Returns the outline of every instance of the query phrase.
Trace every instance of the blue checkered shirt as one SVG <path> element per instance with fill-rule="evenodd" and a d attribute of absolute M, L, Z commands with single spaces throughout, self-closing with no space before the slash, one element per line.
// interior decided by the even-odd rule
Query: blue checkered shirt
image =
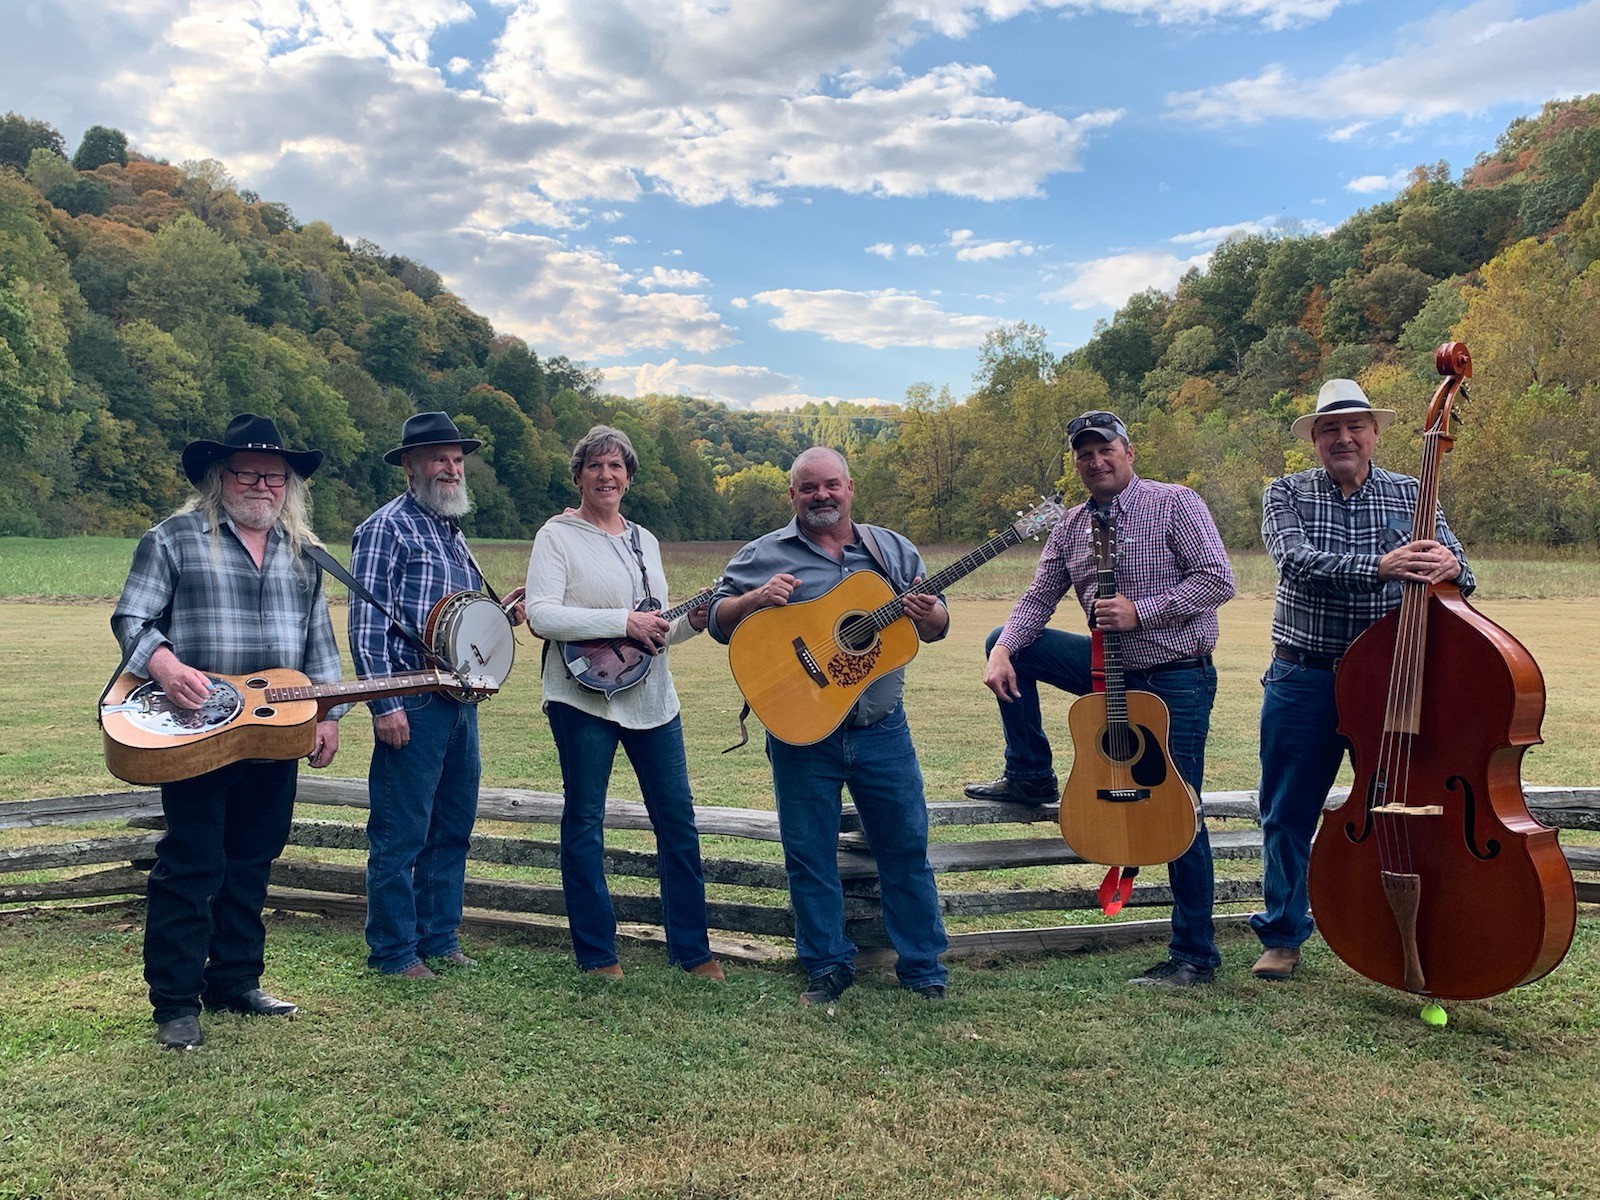
<path fill-rule="evenodd" d="M 420 637 L 433 606 L 446 595 L 461 590 L 483 590 L 483 581 L 472 561 L 457 522 L 428 511 L 409 490 L 377 510 L 355 530 L 352 539 L 351 572 L 396 619 Z M 425 666 L 420 650 L 389 627 L 386 617 L 357 596 L 350 597 L 349 640 L 357 674 L 364 678 L 422 670 Z M 403 702 L 399 697 L 368 701 L 374 717 L 400 710 Z"/>
<path fill-rule="evenodd" d="M 307 557 L 291 562 L 281 527 L 273 527 L 260 569 L 227 520 L 214 540 L 205 514 L 197 511 L 173 515 L 148 531 L 138 543 L 129 573 L 110 622 L 124 652 L 131 650 L 126 669 L 147 678 L 150 655 L 167 644 L 184 664 L 210 674 L 242 675 L 274 668 L 298 669 L 316 683 L 336 682 L 341 676 L 340 659 L 323 591 L 321 569 Z M 329 714 L 340 717 L 348 705 Z"/>
<path fill-rule="evenodd" d="M 1211 653 L 1220 631 L 1216 610 L 1235 594 L 1235 581 L 1226 551 L 1205 502 L 1188 487 L 1145 480 L 1137 476 L 1109 503 L 1115 516 L 1119 559 L 1115 570 L 1118 592 L 1133 601 L 1139 627 L 1120 636 L 1125 667 L 1134 671 Z M 1098 596 L 1098 569 L 1092 539 L 1093 510 L 1088 502 L 1072 508 L 1047 537 L 1034 580 L 1010 615 L 998 640 L 1014 653 L 1031 644 L 1047 624 L 1068 589 L 1074 590 L 1087 618 Z"/>
<path fill-rule="evenodd" d="M 1272 630 L 1273 643 L 1304 652 L 1339 658 L 1362 631 L 1402 603 L 1403 585 L 1399 580 L 1380 581 L 1377 567 L 1383 555 L 1411 541 L 1418 494 L 1418 480 L 1373 466 L 1366 482 L 1348 497 L 1322 467 L 1279 478 L 1269 485 L 1263 497 L 1263 542 L 1279 571 Z M 1476 585 L 1462 549 L 1440 510 L 1436 513 L 1433 539 L 1450 548 L 1462 566 L 1456 582 L 1465 595 Z"/>

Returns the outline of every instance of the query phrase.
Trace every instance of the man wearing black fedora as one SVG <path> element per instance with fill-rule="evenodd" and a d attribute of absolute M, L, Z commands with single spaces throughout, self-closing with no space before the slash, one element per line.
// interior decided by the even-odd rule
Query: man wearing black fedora
<path fill-rule="evenodd" d="M 1263 542 L 1279 571 L 1272 628 L 1273 656 L 1263 677 L 1264 695 L 1260 726 L 1260 813 L 1263 836 L 1263 911 L 1250 918 L 1264 951 L 1252 970 L 1259 979 L 1289 980 L 1300 963 L 1300 946 L 1314 929 L 1306 888 L 1310 846 L 1324 802 L 1350 743 L 1337 732 L 1334 667 L 1358 635 L 1401 603 L 1404 582 L 1455 582 L 1466 594 L 1476 585 L 1462 549 L 1439 510 L 1434 528 L 1421 534 L 1411 528 L 1418 499 L 1418 480 L 1377 467 L 1371 459 L 1380 435 L 1397 414 L 1373 406 L 1355 380 L 1331 379 L 1321 386 L 1314 410 L 1294 420 L 1291 433 L 1313 443 L 1321 467 L 1285 476 L 1269 485 L 1263 497 Z"/>
<path fill-rule="evenodd" d="M 375 737 L 369 776 L 367 966 L 384 974 L 410 979 L 433 978 L 431 966 L 468 967 L 475 965 L 459 944 L 467 850 L 476 812 L 481 771 L 476 706 L 437 691 L 407 698 L 370 701 Z M 357 674 L 364 677 L 423 670 L 422 653 L 390 624 L 389 617 L 419 635 L 437 602 L 454 592 L 483 590 L 486 586 L 458 525 L 471 506 L 465 480 L 465 459 L 483 443 L 463 434 L 446 413 L 428 411 L 405 420 L 400 445 L 385 454 L 385 462 L 404 468 L 409 488 L 362 522 L 353 535 L 351 571 L 388 613 L 388 617 L 369 604 L 352 603 L 349 618 L 350 643 Z M 514 623 L 522 622 L 521 588 L 505 596 Z"/>
<path fill-rule="evenodd" d="M 304 552 L 318 543 L 310 524 L 308 480 L 324 458 L 320 450 L 287 450 L 272 419 L 245 412 L 232 420 L 221 441 L 196 440 L 182 451 L 182 466 L 197 495 L 142 537 L 111 622 L 132 673 L 156 680 L 180 709 L 199 710 L 212 691 L 211 674 L 240 675 L 276 668 L 298 669 L 315 682 L 336 682 L 342 672 L 318 567 Z M 297 1007 L 261 990 L 266 930 L 261 916 L 271 863 L 286 845 L 295 793 L 297 761 L 239 761 L 197 777 L 161 786 L 165 830 L 149 880 L 143 957 L 159 1046 L 189 1050 L 203 1044 L 199 1015 L 204 1008 L 257 1016 L 292 1016 Z M 317 725 L 310 766 L 326 767 L 337 752 L 340 708 Z"/>

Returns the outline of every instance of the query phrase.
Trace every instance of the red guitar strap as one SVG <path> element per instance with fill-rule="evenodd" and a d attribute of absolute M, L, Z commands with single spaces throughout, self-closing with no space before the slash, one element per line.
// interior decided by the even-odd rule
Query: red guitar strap
<path fill-rule="evenodd" d="M 1104 663 L 1104 642 L 1102 632 L 1098 628 L 1091 630 L 1091 667 L 1092 693 L 1104 693 L 1106 687 Z"/>

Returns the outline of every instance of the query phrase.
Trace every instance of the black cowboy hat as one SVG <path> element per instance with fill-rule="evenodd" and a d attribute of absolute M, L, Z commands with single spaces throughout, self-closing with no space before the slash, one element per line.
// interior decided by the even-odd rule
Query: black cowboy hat
<path fill-rule="evenodd" d="M 220 442 L 202 439 L 189 443 L 182 452 L 181 460 L 183 469 L 190 482 L 199 487 L 212 463 L 238 452 L 256 452 L 272 454 L 282 457 L 296 474 L 307 479 L 317 470 L 324 458 L 323 452 L 315 449 L 296 451 L 285 449 L 277 427 L 273 419 L 252 413 L 242 413 L 231 420 Z"/>
<path fill-rule="evenodd" d="M 400 465 L 402 455 L 414 449 L 429 446 L 459 444 L 464 454 L 471 454 L 482 445 L 481 439 L 465 437 L 446 413 L 441 411 L 416 414 L 404 421 L 401 444 L 384 455 L 384 461 L 392 465 Z"/>

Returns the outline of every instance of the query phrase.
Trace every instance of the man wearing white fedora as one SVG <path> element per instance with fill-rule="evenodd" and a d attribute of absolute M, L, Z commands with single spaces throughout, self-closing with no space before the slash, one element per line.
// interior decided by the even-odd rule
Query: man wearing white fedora
<path fill-rule="evenodd" d="M 1313 411 L 1294 420 L 1292 433 L 1312 443 L 1322 466 L 1276 479 L 1263 496 L 1263 541 L 1279 572 L 1272 629 L 1273 657 L 1264 676 L 1260 739 L 1264 909 L 1250 921 L 1265 950 L 1252 971 L 1259 978 L 1288 980 L 1300 962 L 1299 947 L 1314 930 L 1307 893 L 1307 871 L 1311 842 L 1323 804 L 1350 744 L 1338 734 L 1333 669 L 1359 633 L 1401 604 L 1403 582 L 1454 582 L 1467 594 L 1476 586 L 1462 548 L 1439 511 L 1429 536 L 1414 537 L 1412 526 L 1418 495 L 1418 480 L 1377 467 L 1371 460 L 1381 432 L 1396 418 L 1393 410 L 1375 409 L 1354 380 L 1333 378 L 1322 385 Z"/>

